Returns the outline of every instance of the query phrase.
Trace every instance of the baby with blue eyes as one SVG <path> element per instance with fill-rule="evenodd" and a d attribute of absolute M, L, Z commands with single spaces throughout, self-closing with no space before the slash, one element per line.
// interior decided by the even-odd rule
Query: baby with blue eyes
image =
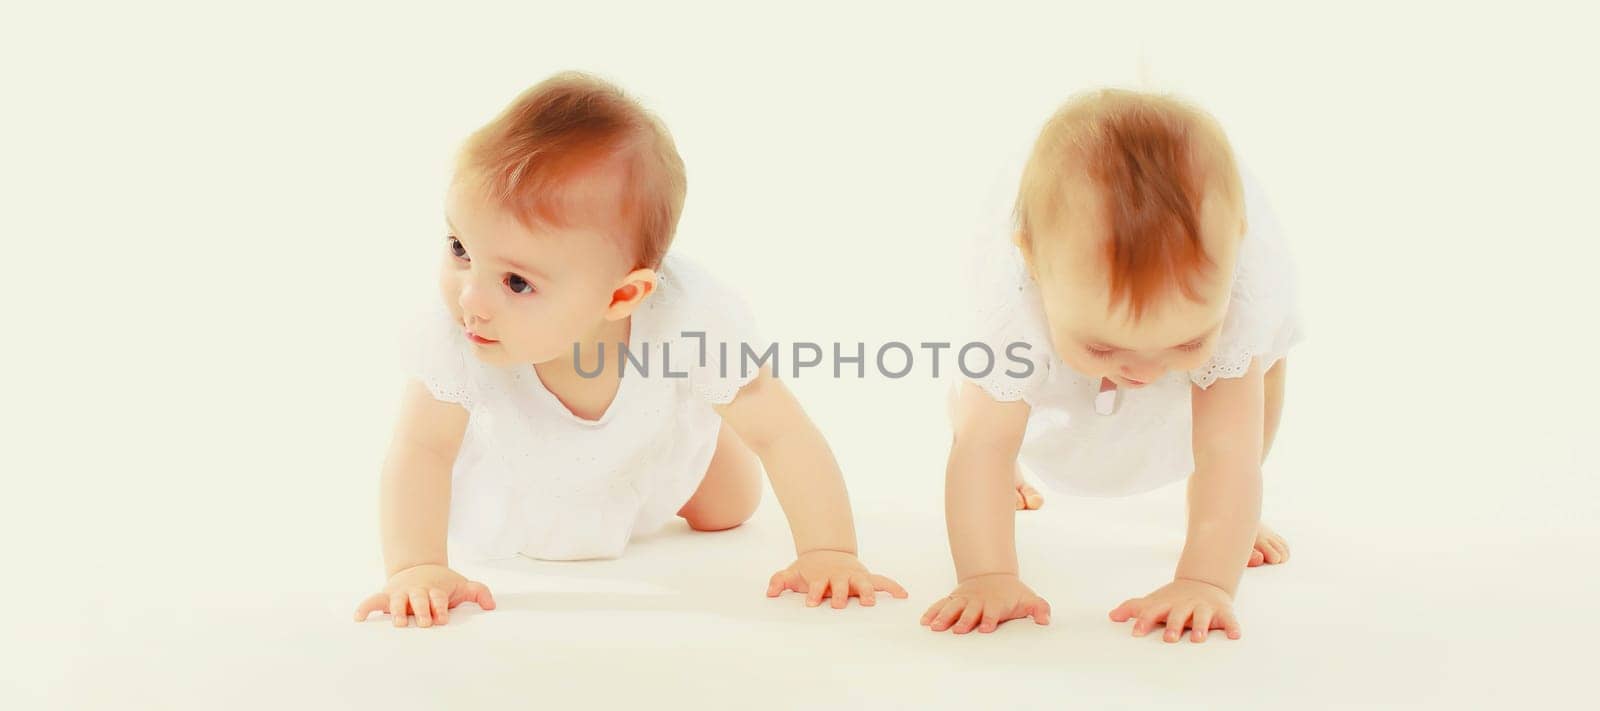
<path fill-rule="evenodd" d="M 861 564 L 844 478 L 827 442 L 769 366 L 753 367 L 738 356 L 742 344 L 762 343 L 744 301 L 697 264 L 669 250 L 686 194 L 685 168 L 664 125 L 614 86 L 587 75 L 562 73 L 527 90 L 463 144 L 445 202 L 446 234 L 440 245 L 439 302 L 416 327 L 398 422 L 382 469 L 380 492 L 381 539 L 388 582 L 359 605 L 355 618 L 386 611 L 396 626 L 445 624 L 450 610 L 466 601 L 493 610 L 492 592 L 449 567 L 447 540 L 473 559 L 515 556 L 560 560 L 618 557 L 631 539 L 682 517 L 696 531 L 736 528 L 751 516 L 761 496 L 764 470 L 791 526 L 795 560 L 768 578 L 767 594 L 804 593 L 808 605 L 874 604 L 878 591 L 905 598 L 902 586 Z"/>
<path fill-rule="evenodd" d="M 1164 622 L 1166 641 L 1203 641 L 1213 628 L 1240 636 L 1232 602 L 1244 568 L 1287 561 L 1288 544 L 1260 520 L 1263 461 L 1275 435 L 1283 401 L 1287 350 L 1301 339 L 1292 268 L 1277 224 L 1256 183 L 1239 169 L 1222 128 L 1205 112 L 1172 97 L 1102 89 L 1073 97 L 1046 122 L 1017 178 L 1015 201 L 976 246 L 975 337 L 998 353 L 1022 343 L 1030 365 L 963 379 L 951 393 L 952 443 L 947 465 L 945 514 L 959 584 L 950 595 L 929 605 L 921 621 L 935 631 L 991 632 L 1005 621 L 1027 617 L 1047 625 L 1050 605 L 1021 580 L 1014 539 L 1014 510 L 1039 508 L 1044 499 L 1023 477 L 1023 470 L 1061 491 L 1092 496 L 1126 496 L 1188 479 L 1188 536 L 1172 580 L 1111 610 L 1112 621 L 1135 619 L 1133 634 L 1142 636 Z"/>

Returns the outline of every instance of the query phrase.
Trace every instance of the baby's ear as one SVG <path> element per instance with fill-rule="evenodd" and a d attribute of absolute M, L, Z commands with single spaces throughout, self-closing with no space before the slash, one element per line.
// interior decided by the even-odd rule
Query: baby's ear
<path fill-rule="evenodd" d="M 611 303 L 607 314 L 609 318 L 616 319 L 625 318 L 633 313 L 655 289 L 657 282 L 656 271 L 648 268 L 641 268 L 633 271 L 624 277 L 613 291 Z"/>

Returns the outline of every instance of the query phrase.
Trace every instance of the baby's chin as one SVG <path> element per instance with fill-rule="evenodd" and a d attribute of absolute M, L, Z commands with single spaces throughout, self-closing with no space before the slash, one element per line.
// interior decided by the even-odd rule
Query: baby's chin
<path fill-rule="evenodd" d="M 503 367 L 515 361 L 505 351 L 504 347 L 500 343 L 490 344 L 481 344 L 473 343 L 470 348 L 474 356 L 479 362 L 490 366 Z"/>
<path fill-rule="evenodd" d="M 510 349 L 502 342 L 483 344 L 469 342 L 472 353 L 480 362 L 490 366 L 499 367 L 506 367 L 514 364 L 532 362 L 531 359 L 524 358 L 518 353 Z"/>
<path fill-rule="evenodd" d="M 529 365 L 538 366 L 558 363 L 562 361 L 562 356 L 570 353 L 560 353 L 530 352 L 508 348 L 505 344 L 497 342 L 492 344 L 472 344 L 472 352 L 480 362 L 495 367 L 509 367 L 515 365 Z"/>
<path fill-rule="evenodd" d="M 1147 386 L 1156 381 L 1166 377 L 1167 373 L 1163 373 L 1162 375 L 1149 381 L 1141 381 L 1117 375 L 1102 377 L 1108 377 L 1120 387 L 1132 389 L 1139 389 Z"/>

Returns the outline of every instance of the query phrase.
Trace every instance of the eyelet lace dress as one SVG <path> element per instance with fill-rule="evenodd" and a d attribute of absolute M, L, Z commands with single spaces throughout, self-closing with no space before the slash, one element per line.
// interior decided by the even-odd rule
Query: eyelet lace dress
<path fill-rule="evenodd" d="M 968 332 L 996 353 L 996 367 L 985 377 L 969 379 L 998 401 L 1025 400 L 1032 408 L 1018 461 L 1046 483 L 1077 495 L 1118 496 L 1144 492 L 1185 478 L 1194 469 L 1191 438 L 1191 386 L 1208 388 L 1217 380 L 1243 376 L 1258 358 L 1267 369 L 1304 337 L 1298 311 L 1293 266 L 1277 221 L 1253 177 L 1244 174 L 1247 229 L 1235 265 L 1230 304 L 1212 356 L 1197 369 L 1172 373 L 1142 388 L 1120 390 L 1115 411 L 1104 415 L 1094 409 L 1101 381 L 1075 372 L 1053 352 L 1037 285 L 1029 275 L 1019 249 L 1011 242 L 1010 220 L 997 214 L 972 245 L 974 290 Z M 1029 369 L 1005 357 L 1007 345 L 1027 343 L 1027 351 L 1014 350 L 1033 367 L 1027 377 L 1013 377 Z"/>
<path fill-rule="evenodd" d="M 440 301 L 408 332 L 403 349 L 407 371 L 438 400 L 459 404 L 470 413 L 467 428 L 453 470 L 448 532 L 453 548 L 472 558 L 496 558 L 521 554 L 540 559 L 563 560 L 618 557 L 634 535 L 652 532 L 671 520 L 698 487 L 715 450 L 722 420 L 711 405 L 728 403 L 758 373 L 753 367 L 742 371 L 736 356 L 743 341 L 761 349 L 755 323 L 742 299 L 694 262 L 670 253 L 658 271 L 658 287 L 630 318 L 629 349 L 634 361 L 645 358 L 649 370 L 643 374 L 630 362 L 614 400 L 598 420 L 578 418 L 545 387 L 531 364 L 499 368 L 478 361 L 460 326 Z M 617 343 L 606 344 L 605 368 L 617 368 Z M 724 366 L 719 343 L 727 342 L 730 361 Z M 683 336 L 683 332 L 704 332 L 704 361 L 700 336 Z"/>

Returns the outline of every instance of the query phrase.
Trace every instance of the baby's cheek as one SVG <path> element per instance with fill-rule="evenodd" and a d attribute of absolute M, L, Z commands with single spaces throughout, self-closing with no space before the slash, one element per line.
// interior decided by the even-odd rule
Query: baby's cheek
<path fill-rule="evenodd" d="M 580 337 L 561 333 L 565 330 L 551 318 L 519 318 L 516 329 L 516 349 L 520 360 L 530 362 L 544 362 L 572 354 L 573 344 Z M 614 357 L 612 352 L 616 344 L 606 344 L 607 357 Z M 584 349 L 591 349 L 591 345 L 585 344 Z"/>
<path fill-rule="evenodd" d="M 1169 368 L 1176 371 L 1184 371 L 1193 370 L 1201 366 L 1211 358 L 1211 352 L 1209 349 L 1204 349 L 1191 353 L 1184 354 L 1170 363 Z"/>

